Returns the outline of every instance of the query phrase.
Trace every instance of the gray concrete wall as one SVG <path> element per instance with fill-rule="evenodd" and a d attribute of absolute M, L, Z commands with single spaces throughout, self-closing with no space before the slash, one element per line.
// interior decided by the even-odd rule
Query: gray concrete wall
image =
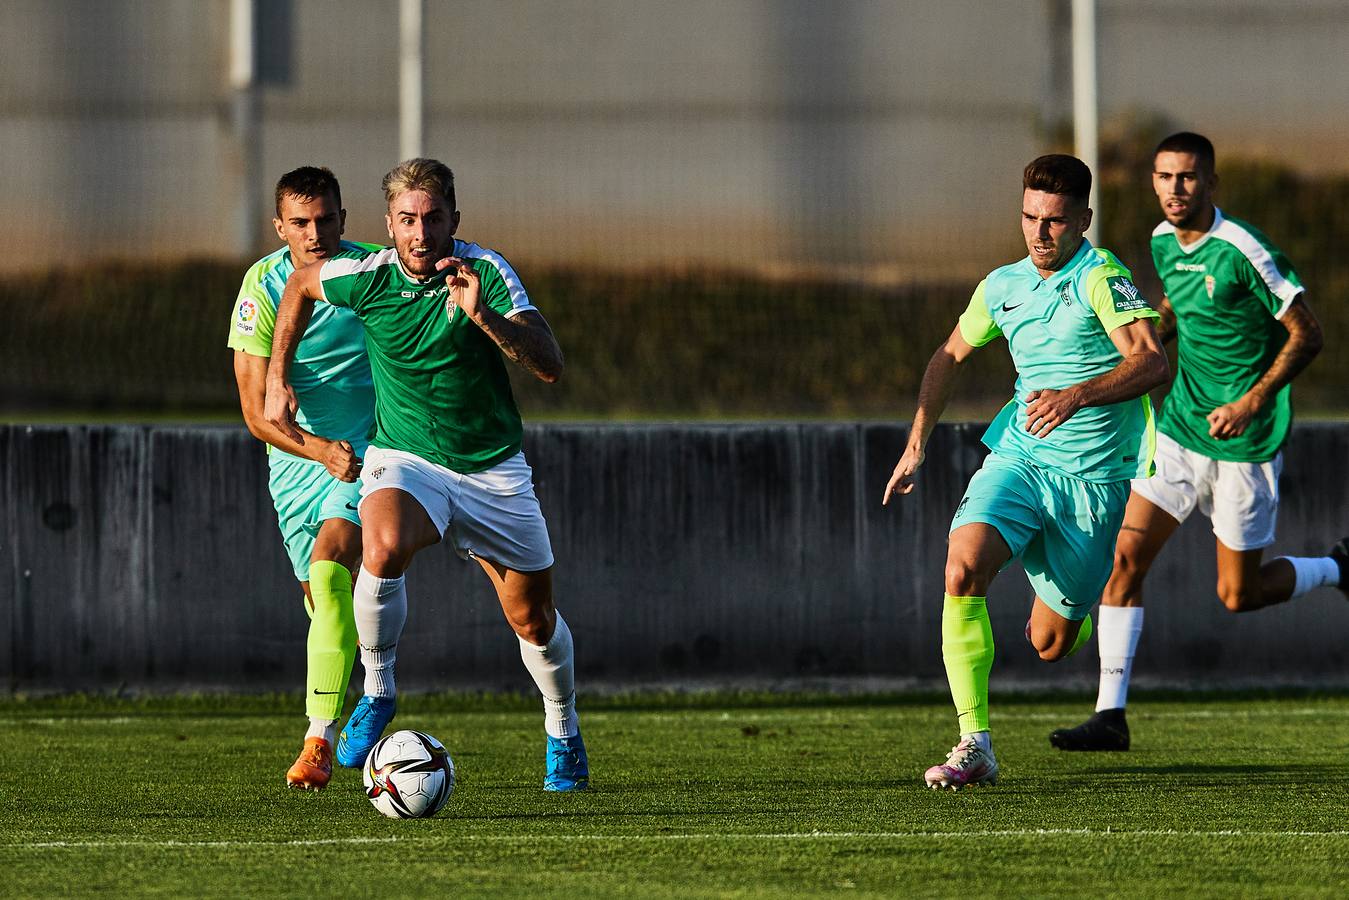
<path fill-rule="evenodd" d="M 880 679 L 885 684 L 941 684 L 939 627 L 945 530 L 965 483 L 981 461 L 980 426 L 942 426 L 934 436 L 920 490 L 885 510 L 879 495 L 902 444 L 904 429 L 885 425 L 759 425 L 553 425 L 530 428 L 526 445 L 555 544 L 558 603 L 575 631 L 582 680 L 611 686 L 652 682 L 793 683 L 831 677 Z M 0 428 L 0 622 L 9 626 L 0 646 L 0 673 L 11 690 L 150 688 L 292 689 L 302 684 L 306 619 L 282 549 L 266 490 L 265 461 L 258 444 L 239 428 L 17 427 Z M 1214 687 L 1295 682 L 1349 683 L 1349 605 L 1338 591 L 1325 589 L 1285 607 L 1238 617 L 1222 611 L 1214 596 L 1214 550 L 1207 522 L 1197 518 L 1184 526 L 1155 569 L 1137 670 L 1144 683 Z M 409 575 L 410 612 L 399 676 L 407 689 L 527 688 L 513 638 L 480 571 L 441 547 L 420 554 Z M 1278 551 L 1318 555 L 1347 529 L 1349 425 L 1301 425 L 1287 450 Z M 1054 668 L 1038 661 L 1021 635 L 1032 596 L 1020 571 L 1010 569 L 995 583 L 990 602 L 998 648 L 994 682 L 1085 684 L 1094 678 L 1094 651 Z"/>

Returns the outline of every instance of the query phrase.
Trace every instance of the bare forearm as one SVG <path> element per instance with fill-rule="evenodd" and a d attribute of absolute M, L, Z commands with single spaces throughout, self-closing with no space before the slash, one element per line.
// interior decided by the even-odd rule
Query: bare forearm
<path fill-rule="evenodd" d="M 1129 355 L 1110 371 L 1081 383 L 1074 388 L 1078 395 L 1078 405 L 1083 408 L 1113 404 L 1137 398 L 1166 383 L 1169 376 L 1169 367 L 1165 356 L 1159 352 L 1140 352 Z"/>
<path fill-rule="evenodd" d="M 920 386 L 917 406 L 909 437 L 909 444 L 920 449 L 925 446 L 947 405 L 954 389 L 960 365 L 945 348 L 941 346 L 931 358 L 927 366 Z"/>
<path fill-rule="evenodd" d="M 298 346 L 312 314 L 314 300 L 306 296 L 293 277 L 288 281 L 277 311 L 270 360 L 267 376 L 269 381 L 288 382 L 287 376 Z"/>
<path fill-rule="evenodd" d="M 553 334 L 541 317 L 527 322 L 517 318 L 508 318 L 484 306 L 476 323 L 496 344 L 506 357 L 539 379 L 548 383 L 556 382 L 562 373 L 564 363 L 561 350 Z"/>
<path fill-rule="evenodd" d="M 251 434 L 258 439 L 278 449 L 296 456 L 322 463 L 328 447 L 332 442 L 325 438 L 313 434 L 303 429 L 296 429 L 304 436 L 304 444 L 299 443 L 266 421 L 260 409 L 255 412 L 245 409 L 244 414 L 245 422 Z"/>
<path fill-rule="evenodd" d="M 1247 397 L 1257 409 L 1262 408 L 1285 386 L 1289 384 L 1317 355 L 1322 347 L 1319 330 L 1314 340 L 1301 340 L 1290 337 L 1261 378 L 1247 392 Z"/>

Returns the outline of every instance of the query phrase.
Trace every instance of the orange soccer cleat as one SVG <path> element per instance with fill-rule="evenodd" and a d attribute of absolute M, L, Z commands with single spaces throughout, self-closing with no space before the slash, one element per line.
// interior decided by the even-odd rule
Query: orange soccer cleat
<path fill-rule="evenodd" d="M 319 791 L 327 785 L 331 777 L 333 761 L 332 749 L 327 741 L 319 737 L 310 737 L 305 740 L 303 748 L 298 758 L 288 771 L 286 777 L 288 786 L 292 788 Z"/>

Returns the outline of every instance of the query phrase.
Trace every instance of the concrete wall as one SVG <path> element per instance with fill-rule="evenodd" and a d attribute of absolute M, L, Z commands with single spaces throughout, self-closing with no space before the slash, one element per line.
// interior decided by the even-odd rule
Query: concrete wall
<path fill-rule="evenodd" d="M 980 459 L 980 426 L 944 426 L 934 435 L 920 491 L 885 510 L 878 499 L 904 438 L 903 428 L 880 425 L 766 425 L 543 426 L 530 428 L 526 446 L 555 543 L 558 604 L 574 628 L 583 683 L 677 682 L 795 683 L 834 676 L 879 679 L 887 684 L 941 684 L 939 626 L 944 539 L 949 516 Z M 213 687 L 246 690 L 292 689 L 302 683 L 306 622 L 273 519 L 260 446 L 238 428 L 17 427 L 0 428 L 0 622 L 8 625 L 8 640 L 0 640 L 0 672 L 11 690 Z M 1214 596 L 1214 551 L 1206 520 L 1185 525 L 1153 573 L 1151 601 L 1137 669 L 1144 681 L 1212 687 L 1289 682 L 1349 683 L 1349 605 L 1338 591 L 1323 590 L 1283 608 L 1237 617 L 1222 611 Z M 515 644 L 480 570 L 437 547 L 419 556 L 409 574 L 410 612 L 399 676 L 408 689 L 527 687 Z M 1349 488 L 1342 474 L 1349 455 L 1349 425 L 1302 425 L 1288 447 L 1278 551 L 1318 555 L 1346 530 Z M 1020 571 L 1008 570 L 995 585 L 990 602 L 999 650 L 994 682 L 1085 683 L 1094 678 L 1094 651 L 1054 668 L 1039 662 L 1021 636 L 1031 595 Z"/>

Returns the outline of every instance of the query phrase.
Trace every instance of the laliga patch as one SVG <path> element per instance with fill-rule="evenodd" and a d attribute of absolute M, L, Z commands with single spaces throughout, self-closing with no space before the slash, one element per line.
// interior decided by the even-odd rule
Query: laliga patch
<path fill-rule="evenodd" d="M 246 299 L 240 302 L 237 310 L 236 331 L 243 335 L 250 336 L 255 333 L 258 310 L 256 304 L 252 301 Z"/>
<path fill-rule="evenodd" d="M 1123 313 L 1148 308 L 1148 304 L 1137 288 L 1128 278 L 1121 276 L 1107 277 L 1106 282 L 1111 290 L 1114 303 L 1114 308 L 1117 313 Z"/>

